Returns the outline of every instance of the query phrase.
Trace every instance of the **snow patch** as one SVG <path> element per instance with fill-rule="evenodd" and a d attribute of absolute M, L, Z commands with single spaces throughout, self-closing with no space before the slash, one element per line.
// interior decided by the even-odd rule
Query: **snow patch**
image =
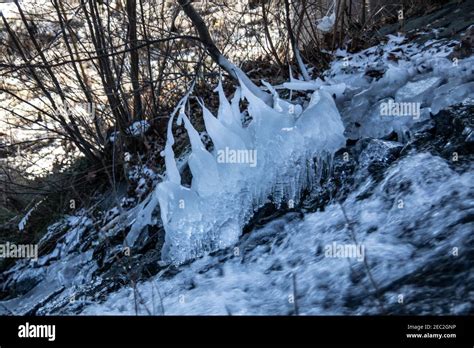
<path fill-rule="evenodd" d="M 150 128 L 150 124 L 145 120 L 140 120 L 142 121 L 137 121 L 132 124 L 127 130 L 130 135 L 137 137 L 144 135 L 148 130 Z"/>

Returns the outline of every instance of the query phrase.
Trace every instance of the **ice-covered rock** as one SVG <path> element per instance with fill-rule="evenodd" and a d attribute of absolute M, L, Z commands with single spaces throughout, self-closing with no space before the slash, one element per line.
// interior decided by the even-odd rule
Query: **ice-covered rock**
<path fill-rule="evenodd" d="M 360 144 L 364 148 L 360 153 L 358 161 L 360 168 L 366 168 L 375 162 L 379 162 L 387 164 L 394 160 L 403 147 L 401 143 L 392 141 L 388 141 L 377 139 L 364 139 L 367 141 L 361 141 L 366 144 Z"/>
<path fill-rule="evenodd" d="M 340 58 L 331 63 L 331 67 L 325 74 L 325 79 L 332 85 L 344 83 L 345 89 L 342 97 L 336 100 L 346 128 L 346 136 L 352 139 L 358 139 L 366 137 L 384 137 L 395 131 L 399 136 L 399 140 L 406 140 L 406 134 L 413 125 L 429 118 L 430 114 L 437 114 L 440 110 L 463 101 L 474 93 L 474 56 L 453 60 L 448 59 L 454 45 L 447 45 L 443 40 L 432 40 L 423 45 L 407 42 L 404 36 L 388 35 L 387 42 L 356 53 L 338 52 Z M 289 83 L 292 89 L 308 90 L 311 85 L 318 89 L 327 82 L 317 84 L 310 82 Z M 390 115 L 381 115 L 381 105 L 393 102 L 395 112 Z M 417 113 L 400 114 L 399 110 L 405 107 L 413 107 Z M 371 76 L 367 71 L 377 71 L 376 77 Z M 392 59 L 396 52 L 396 60 Z"/>
<path fill-rule="evenodd" d="M 426 94 L 433 90 L 441 83 L 442 79 L 443 78 L 435 76 L 424 79 L 408 83 L 397 91 L 395 97 L 395 101 L 407 102 L 412 101 L 422 103 L 425 99 Z"/>
<path fill-rule="evenodd" d="M 474 95 L 474 82 L 467 82 L 469 83 L 460 84 L 458 85 L 454 84 L 447 86 L 447 88 L 440 87 L 434 91 L 434 97 L 431 104 L 431 112 L 436 115 L 443 109 L 451 105 L 453 105 L 464 100 L 465 99 Z M 456 83 L 457 81 L 453 81 Z"/>

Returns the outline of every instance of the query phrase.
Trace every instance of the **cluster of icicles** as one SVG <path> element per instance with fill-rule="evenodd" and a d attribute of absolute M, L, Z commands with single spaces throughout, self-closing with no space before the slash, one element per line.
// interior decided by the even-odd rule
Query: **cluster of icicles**
<path fill-rule="evenodd" d="M 166 176 L 143 205 L 129 235 L 134 236 L 138 230 L 151 223 L 153 213 L 158 203 L 166 235 L 162 255 L 164 261 L 177 264 L 215 250 L 233 245 L 238 239 L 245 225 L 259 207 L 271 201 L 278 206 L 282 204 L 297 204 L 302 191 L 318 182 L 318 163 L 323 159 L 330 157 L 345 144 L 344 129 L 339 113 L 331 95 L 323 90 L 314 91 L 306 108 L 281 99 L 272 85 L 265 84 L 272 94 L 272 102 L 266 103 L 241 82 L 229 103 L 220 82 L 217 88 L 220 102 L 217 118 L 201 103 L 206 130 L 213 143 L 213 151 L 208 151 L 184 110 L 190 93 L 183 98 L 170 118 L 167 131 L 167 143 L 162 154 L 165 158 Z M 183 186 L 173 150 L 174 140 L 172 129 L 175 118 L 179 126 L 184 125 L 190 140 L 191 148 L 188 163 L 192 176 L 191 187 Z M 247 126 L 243 126 L 240 99 L 245 99 L 248 103 L 247 112 L 251 119 Z"/>

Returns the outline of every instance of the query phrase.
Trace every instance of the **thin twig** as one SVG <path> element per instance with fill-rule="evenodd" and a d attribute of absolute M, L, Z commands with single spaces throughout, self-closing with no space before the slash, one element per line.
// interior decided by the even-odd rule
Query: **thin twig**
<path fill-rule="evenodd" d="M 294 273 L 292 273 L 292 277 L 293 295 L 294 313 L 294 315 L 298 316 L 299 314 L 299 307 L 297 301 L 297 295 L 296 278 L 296 274 Z"/>
<path fill-rule="evenodd" d="M 381 295 L 378 287 L 372 275 L 367 259 L 367 255 L 365 253 L 363 260 L 366 271 L 371 284 L 373 286 L 377 300 L 377 302 L 380 308 L 382 313 L 385 313 L 385 309 L 383 305 L 382 301 L 380 298 Z M 350 231 L 351 237 L 354 243 L 357 244 L 357 241 L 355 232 L 353 227 L 353 223 L 351 223 L 347 215 L 344 207 L 342 203 L 339 203 L 340 206 L 344 217 L 345 218 L 348 230 Z"/>

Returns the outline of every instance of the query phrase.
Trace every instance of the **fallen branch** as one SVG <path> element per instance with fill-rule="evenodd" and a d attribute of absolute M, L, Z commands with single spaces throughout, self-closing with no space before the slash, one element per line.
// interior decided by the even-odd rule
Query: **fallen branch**
<path fill-rule="evenodd" d="M 208 29 L 202 17 L 197 12 L 192 5 L 190 0 L 177 0 L 178 3 L 182 8 L 184 12 L 193 24 L 198 33 L 200 40 L 213 60 L 235 80 L 240 83 L 244 83 L 251 92 L 264 101 L 269 104 L 272 102 L 272 97 L 263 91 L 251 81 L 243 71 L 232 63 L 225 57 L 223 55 L 217 47 L 211 37 Z"/>

